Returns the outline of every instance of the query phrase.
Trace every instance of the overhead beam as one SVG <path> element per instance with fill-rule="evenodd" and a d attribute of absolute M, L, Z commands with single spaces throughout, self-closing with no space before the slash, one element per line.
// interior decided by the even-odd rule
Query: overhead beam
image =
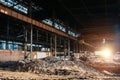
<path fill-rule="evenodd" d="M 66 37 L 69 37 L 70 39 L 77 40 L 77 39 L 73 37 L 68 35 L 68 34 L 58 30 L 54 28 L 49 26 L 46 24 L 45 24 L 33 19 L 21 14 L 14 11 L 6 7 L 3 7 L 1 4 L 0 7 L 0 13 L 2 13 L 9 16 L 17 19 L 25 22 L 31 24 L 40 28 L 46 30 L 50 32 L 52 32 L 59 35 Z"/>

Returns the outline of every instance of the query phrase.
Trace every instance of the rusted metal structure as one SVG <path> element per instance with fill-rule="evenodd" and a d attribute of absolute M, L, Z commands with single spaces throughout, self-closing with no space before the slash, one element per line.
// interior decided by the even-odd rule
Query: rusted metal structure
<path fill-rule="evenodd" d="M 33 51 L 41 51 L 41 48 L 45 48 L 44 52 L 45 51 L 48 51 L 55 56 L 57 56 L 57 52 L 64 52 L 64 49 L 68 48 L 67 49 L 68 54 L 70 54 L 70 51 L 79 52 L 78 48 L 75 48 L 78 44 L 74 44 L 74 42 L 76 42 L 79 40 L 75 37 L 71 36 L 70 35 L 66 33 L 56 29 L 48 25 L 36 20 L 29 17 L 30 16 L 26 16 L 23 14 L 21 14 L 2 5 L 0 5 L 0 12 L 1 20 L 4 20 L 2 21 L 6 23 L 4 24 L 6 28 L 5 27 L 4 31 L 2 30 L 3 26 L 1 26 L 1 33 L 0 37 L 2 38 L 0 39 L 5 41 L 6 49 L 10 50 L 7 48 L 9 45 L 9 41 L 11 41 L 13 45 L 14 42 L 19 42 L 21 46 L 21 49 L 18 50 L 24 50 L 24 55 L 26 59 L 26 54 L 28 50 L 29 52 L 30 50 L 31 56 Z M 18 28 L 10 24 L 12 24 L 16 24 L 15 25 L 20 27 Z M 19 35 L 18 36 L 19 30 L 21 35 Z M 10 34 L 11 31 L 14 34 Z M 32 56 L 29 57 L 32 59 Z M 17 30 L 16 31 L 16 32 L 13 31 Z M 6 32 L 7 34 L 7 35 L 5 34 Z M 7 22 L 7 27 L 6 25 Z M 38 37 L 41 36 L 43 37 Z M 46 50 L 49 49 L 51 50 Z M 10 27 L 12 26 L 12 28 Z M 73 46 L 74 48 L 72 48 Z M 14 35 L 15 34 L 17 35 Z"/>

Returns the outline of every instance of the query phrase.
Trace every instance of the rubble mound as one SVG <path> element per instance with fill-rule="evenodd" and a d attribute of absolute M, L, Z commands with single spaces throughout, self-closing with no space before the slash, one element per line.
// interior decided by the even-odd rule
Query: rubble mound
<path fill-rule="evenodd" d="M 28 60 L 20 61 L 18 65 L 19 65 L 19 71 L 22 71 L 27 72 L 25 71 L 30 72 L 31 72 L 39 74 L 46 74 L 53 75 L 51 74 L 58 75 L 69 75 L 70 73 L 69 69 L 70 70 L 74 69 L 72 68 L 75 64 L 71 61 L 65 61 L 59 60 L 61 61 L 56 61 L 52 60 L 54 61 L 51 60 L 47 62 L 43 60 L 37 59 L 39 60 Z"/>
<path fill-rule="evenodd" d="M 82 61 L 80 60 L 81 61 L 76 60 L 72 61 L 59 58 L 51 57 L 46 57 L 48 58 L 41 59 L 27 60 L 29 59 L 19 61 L 17 62 L 10 62 L 0 63 L 0 66 L 5 65 L 2 67 L 9 67 L 10 69 L 14 69 L 16 73 L 22 73 L 23 76 L 23 73 L 28 73 L 33 75 L 33 74 L 38 76 L 38 80 L 42 78 L 49 80 L 77 80 L 83 79 L 90 80 L 94 80 L 98 79 L 97 80 L 101 79 L 104 80 L 103 78 L 107 79 L 110 78 L 106 75 L 102 73 L 97 70 L 94 69 Z M 9 74 L 11 78 L 14 78 L 13 76 L 14 76 L 13 74 L 12 77 L 11 76 L 11 74 Z M 7 73 L 1 73 L 5 75 Z M 21 78 L 21 75 L 20 76 Z"/>
<path fill-rule="evenodd" d="M 60 58 L 54 57 L 48 57 L 41 59 L 49 63 L 54 63 L 61 60 Z"/>
<path fill-rule="evenodd" d="M 73 61 L 66 60 L 62 60 L 55 58 L 49 58 L 51 57 L 47 58 L 40 60 L 42 59 L 32 60 L 24 60 L 19 62 L 19 71 L 31 72 L 33 73 L 40 74 L 55 75 L 78 75 L 82 77 L 82 76 L 84 77 L 85 75 L 90 76 L 96 76 L 96 73 L 91 73 L 91 71 L 88 71 L 83 68 L 84 67 L 80 67 L 80 64 L 77 64 Z"/>

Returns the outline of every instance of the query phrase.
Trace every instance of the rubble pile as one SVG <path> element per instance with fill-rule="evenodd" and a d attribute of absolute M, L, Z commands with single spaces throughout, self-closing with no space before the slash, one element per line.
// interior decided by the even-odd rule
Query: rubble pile
<path fill-rule="evenodd" d="M 41 59 L 45 61 L 48 63 L 54 63 L 58 61 L 62 60 L 62 59 L 55 57 L 48 57 Z"/>
<path fill-rule="evenodd" d="M 84 78 L 89 77 L 93 77 L 98 75 L 100 74 L 95 74 L 97 73 L 93 71 L 92 73 L 91 70 L 86 70 L 84 65 L 82 63 L 78 64 L 80 63 L 76 63 L 73 61 L 65 60 L 61 60 L 58 58 L 59 59 L 55 58 L 51 58 L 49 57 L 47 58 L 46 58 L 42 60 L 38 59 L 39 60 L 26 60 L 19 62 L 19 70 L 21 71 L 30 72 L 38 74 L 42 74 L 53 75 L 78 75 L 80 77 L 86 77 Z"/>
<path fill-rule="evenodd" d="M 28 61 L 28 60 L 20 62 L 19 65 L 19 69 L 20 71 L 24 71 L 31 72 L 39 74 L 47 74 L 52 75 L 50 74 L 59 75 L 68 75 L 71 73 L 67 70 L 72 69 L 71 67 L 75 65 L 74 64 L 73 62 L 62 61 L 61 59 L 61 61 L 57 61 L 55 62 L 51 60 L 50 62 L 47 62 L 43 60 L 38 59 L 40 60 L 34 60 Z"/>
<path fill-rule="evenodd" d="M 60 58 L 51 57 L 47 57 L 47 58 L 42 59 L 26 60 L 28 59 L 20 61 L 15 63 L 14 66 L 14 70 L 17 70 L 15 71 L 14 72 L 19 75 L 17 75 L 16 75 L 15 79 L 20 77 L 20 79 L 28 78 L 27 79 L 29 80 L 30 78 L 33 79 L 39 79 L 37 80 L 41 79 L 41 80 L 43 79 L 54 80 L 52 79 L 57 80 L 63 79 L 66 80 L 72 80 L 76 79 L 78 80 L 83 79 L 90 80 L 94 80 L 98 79 L 97 80 L 101 79 L 103 80 L 107 78 L 107 79 L 110 77 L 108 77 L 96 70 L 92 68 L 91 68 L 84 63 L 80 61 L 76 61 L 64 60 Z M 13 75 L 14 77 L 13 72 L 8 73 L 10 72 L 2 72 L 1 75 L 2 77 L 0 78 L 5 78 L 7 77 L 14 78 Z M 20 75 L 23 75 L 25 72 L 26 76 L 27 74 L 31 74 L 31 76 L 32 77 L 21 77 Z M 32 76 L 34 74 L 35 77 Z M 9 62 L 6 63 L 10 64 Z"/>

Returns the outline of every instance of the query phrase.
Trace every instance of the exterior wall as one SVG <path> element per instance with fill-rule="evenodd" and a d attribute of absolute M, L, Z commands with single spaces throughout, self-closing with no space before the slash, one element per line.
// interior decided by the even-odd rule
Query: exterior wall
<path fill-rule="evenodd" d="M 23 60 L 24 58 L 24 52 L 23 51 L 19 51 L 5 50 L 0 50 L 0 60 L 1 62 L 10 61 L 14 61 Z"/>
<path fill-rule="evenodd" d="M 0 50 L 0 61 L 3 62 L 10 61 L 14 61 L 23 60 L 24 58 L 24 51 L 20 51 L 6 50 Z M 52 55 L 51 54 L 50 52 L 33 52 L 32 55 L 32 59 L 37 59 L 44 58 Z M 30 55 L 28 51 L 28 60 L 30 57 Z"/>

